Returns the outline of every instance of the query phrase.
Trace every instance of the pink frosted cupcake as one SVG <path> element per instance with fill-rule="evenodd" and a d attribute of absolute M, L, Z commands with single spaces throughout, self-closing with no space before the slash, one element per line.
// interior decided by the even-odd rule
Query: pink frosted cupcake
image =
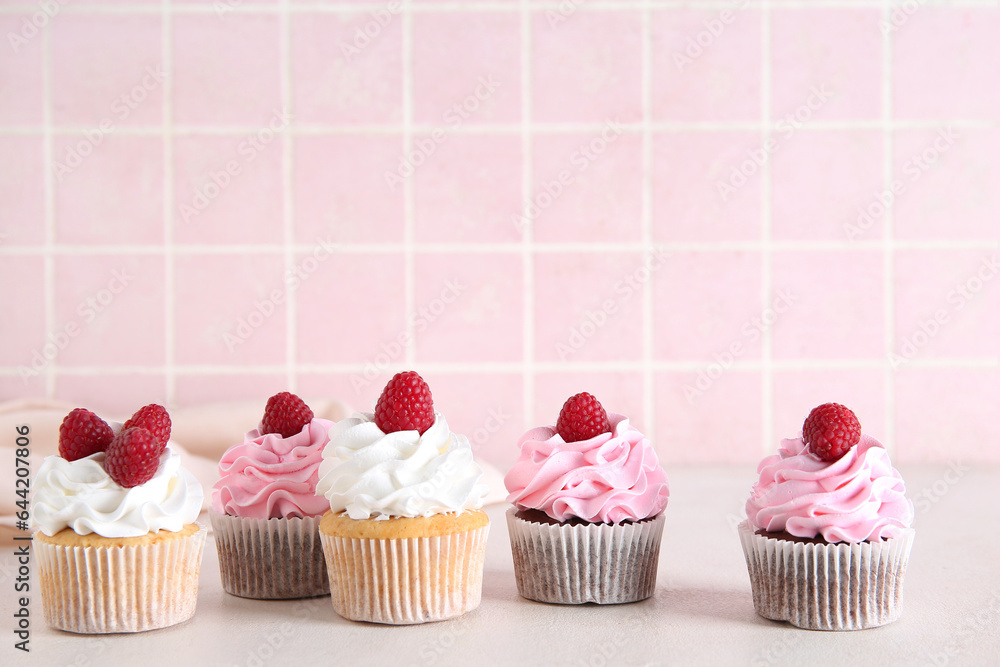
<path fill-rule="evenodd" d="M 803 437 L 782 440 L 778 454 L 764 459 L 758 467 L 759 478 L 745 506 L 748 519 L 738 527 L 751 581 L 756 612 L 767 619 L 787 621 L 801 628 L 824 630 L 854 630 L 880 626 L 898 619 L 902 609 L 902 584 L 913 540 L 913 503 L 905 497 L 905 486 L 880 441 L 863 433 L 854 413 L 840 404 L 829 403 L 815 408 L 803 424 Z"/>
<path fill-rule="evenodd" d="M 220 479 L 213 487 L 210 517 L 215 533 L 223 587 L 229 594 L 256 599 L 285 599 L 329 595 L 329 584 L 318 531 L 321 516 L 327 508 L 326 499 L 315 494 L 319 468 L 333 422 L 317 418 L 301 399 L 287 391 L 270 398 L 259 428 L 247 432 L 243 441 L 226 451 L 219 464 Z"/>
<path fill-rule="evenodd" d="M 513 507 L 507 513 L 518 590 L 522 597 L 542 602 L 572 604 L 591 602 L 606 604 L 638 601 L 652 596 L 655 586 L 664 510 L 669 498 L 668 480 L 649 441 L 620 414 L 608 415 L 596 398 L 585 392 L 566 400 L 555 427 L 539 427 L 525 433 L 519 441 L 520 457 L 504 479 Z"/>

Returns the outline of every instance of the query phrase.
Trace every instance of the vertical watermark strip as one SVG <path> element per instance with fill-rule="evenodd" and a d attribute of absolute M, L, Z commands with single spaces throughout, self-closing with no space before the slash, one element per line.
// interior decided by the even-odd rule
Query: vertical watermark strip
<path fill-rule="evenodd" d="M 30 608 L 31 536 L 14 536 L 15 544 L 14 556 L 17 563 L 17 569 L 13 587 L 15 595 L 16 609 L 13 615 L 14 621 L 15 649 L 30 653 L 30 641 L 31 629 Z M 30 523 L 29 499 L 31 479 L 30 460 L 30 426 L 26 424 L 16 425 L 15 472 L 15 483 L 16 529 L 27 533 Z"/>

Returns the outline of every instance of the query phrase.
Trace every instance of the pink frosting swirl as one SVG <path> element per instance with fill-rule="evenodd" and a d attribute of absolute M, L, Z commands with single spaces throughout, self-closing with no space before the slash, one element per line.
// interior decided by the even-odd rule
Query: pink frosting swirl
<path fill-rule="evenodd" d="M 859 443 L 838 460 L 831 462 L 821 460 L 807 450 L 801 438 L 782 440 L 778 454 L 765 458 L 758 467 L 759 481 L 754 485 L 746 506 L 747 517 L 754 527 L 771 532 L 786 532 L 796 537 L 813 538 L 820 536 L 829 543 L 844 542 L 855 543 L 898 536 L 913 523 L 913 503 L 905 497 L 905 485 L 899 473 L 892 466 L 887 452 L 877 439 L 863 434 Z"/>
<path fill-rule="evenodd" d="M 329 431 L 334 422 L 323 419 L 315 418 L 296 435 L 284 439 L 280 434 L 260 435 L 260 427 L 247 432 L 243 441 L 226 451 L 219 464 L 220 480 L 213 486 L 212 505 L 214 511 L 244 518 L 289 518 L 321 515 L 329 508 L 326 499 L 315 494 L 323 450 L 329 441 Z"/>
<path fill-rule="evenodd" d="M 519 441 L 520 457 L 505 478 L 505 486 L 510 493 L 507 500 L 521 509 L 538 509 L 557 521 L 565 521 L 576 517 L 592 523 L 618 523 L 625 520 L 636 521 L 658 515 L 667 506 L 669 491 L 667 476 L 647 438 L 622 415 L 609 414 L 612 431 L 583 441 L 568 443 L 551 427 L 541 427 L 530 430 Z"/>

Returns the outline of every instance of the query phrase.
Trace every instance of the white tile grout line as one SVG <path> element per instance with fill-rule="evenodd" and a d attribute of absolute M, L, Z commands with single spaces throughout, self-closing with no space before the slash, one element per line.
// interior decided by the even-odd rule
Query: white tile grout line
<path fill-rule="evenodd" d="M 887 450 L 895 457 L 896 452 L 895 429 L 895 373 L 888 360 L 893 351 L 895 340 L 894 239 L 893 206 L 886 206 L 883 218 L 884 229 L 883 284 L 884 318 L 884 335 L 886 359 L 883 390 L 884 410 L 884 418 L 883 433 Z M 886 127 L 883 131 L 883 186 L 887 192 L 892 190 L 893 168 L 893 138 L 891 126 L 893 112 L 892 97 L 892 48 L 891 31 L 882 30 L 882 97 L 883 107 L 882 112 Z M 892 9 L 890 0 L 886 0 L 886 5 L 883 10 L 883 18 L 888 23 Z"/>
<path fill-rule="evenodd" d="M 761 241 L 672 242 L 635 243 L 591 242 L 532 243 L 533 252 L 547 254 L 570 253 L 641 253 L 647 250 L 666 252 L 760 252 L 766 247 L 775 253 L 816 251 L 835 252 L 867 252 L 884 250 L 885 239 L 850 241 L 772 241 L 766 244 Z M 49 254 L 78 256 L 95 255 L 159 255 L 165 252 L 163 245 L 69 245 L 53 244 L 51 248 L 41 245 L 22 245 L 0 246 L 0 256 L 28 256 Z M 459 253 L 518 254 L 523 250 L 522 242 L 492 243 L 470 243 L 415 243 L 411 246 L 416 253 L 455 254 Z M 892 246 L 897 250 L 937 251 L 948 250 L 996 250 L 1000 243 L 993 239 L 971 239 L 903 240 L 893 239 Z M 246 254 L 273 255 L 281 253 L 272 244 L 174 244 L 174 254 L 185 255 Z M 406 251 L 406 245 L 401 243 L 346 243 L 337 247 L 338 253 L 355 254 L 399 254 Z M 298 253 L 311 251 L 313 246 L 294 243 L 293 250 Z"/>
<path fill-rule="evenodd" d="M 162 49 L 163 67 L 165 71 L 163 100 L 164 190 L 163 220 L 164 230 L 164 283 L 165 361 L 164 384 L 165 402 L 169 408 L 176 407 L 176 336 L 176 277 L 173 215 L 175 182 L 174 166 L 173 105 L 172 96 L 174 71 L 172 46 L 173 32 L 173 21 L 170 11 L 170 0 L 162 0 Z"/>
<path fill-rule="evenodd" d="M 45 172 L 44 177 L 45 201 L 45 251 L 43 260 L 45 311 L 45 328 L 47 336 L 53 334 L 56 328 L 55 299 L 55 256 L 51 251 L 55 244 L 55 213 L 54 146 L 52 129 L 53 98 L 52 89 L 52 20 L 42 28 L 42 51 L 43 123 L 45 128 L 43 142 Z M 59 356 L 55 356 L 47 365 L 45 377 L 46 396 L 53 399 L 56 395 L 56 367 Z"/>
<path fill-rule="evenodd" d="M 416 310 L 415 226 L 415 187 L 412 175 L 403 182 L 404 206 L 404 302 L 407 339 L 405 354 L 406 367 L 413 368 L 416 360 L 416 323 L 414 315 Z M 413 11 L 412 0 L 402 0 L 402 99 L 403 123 L 402 149 L 403 156 L 408 156 L 413 146 Z"/>
<path fill-rule="evenodd" d="M 452 0 L 439 2 L 425 2 L 414 7 L 414 13 L 462 12 L 508 13 L 518 11 L 513 2 L 478 2 L 472 3 Z M 771 0 L 772 6 L 787 9 L 840 8 L 847 9 L 881 8 L 884 0 Z M 61 8 L 62 12 L 78 14 L 148 14 L 157 11 L 149 5 L 106 4 L 81 6 L 69 4 Z M 707 10 L 738 9 L 743 7 L 738 0 L 703 0 L 697 3 L 690 0 L 654 0 L 648 5 L 656 9 L 679 10 L 695 8 Z M 314 4 L 301 3 L 289 6 L 288 11 L 295 13 L 368 13 L 374 8 L 371 4 L 345 3 Z M 646 6 L 645 0 L 580 0 L 580 6 L 574 11 L 625 11 L 641 9 Z M 921 0 L 921 5 L 951 8 L 992 8 L 997 6 L 997 0 Z M 217 11 L 214 2 L 197 4 L 171 5 L 170 14 L 210 14 Z M 240 4 L 230 8 L 236 14 L 271 14 L 283 11 L 279 5 Z M 0 6 L 0 14 L 18 14 L 38 12 L 37 4 L 25 3 Z M 533 2 L 530 7 L 533 12 L 559 10 L 565 5 L 557 0 L 547 2 Z M 900 6 L 904 0 L 896 0 L 893 6 Z"/>
<path fill-rule="evenodd" d="M 651 125 L 652 117 L 652 36 L 653 26 L 651 4 L 647 1 L 642 11 L 642 111 L 643 126 L 642 143 L 643 156 L 642 187 L 642 235 L 644 248 L 643 262 L 650 261 L 653 255 L 653 217 L 652 213 L 653 149 Z M 651 275 L 643 290 L 643 398 L 644 430 L 651 441 L 655 443 L 658 425 L 655 409 L 655 389 L 653 368 L 655 275 Z"/>
<path fill-rule="evenodd" d="M 289 11 L 288 0 L 282 0 L 280 19 L 281 23 L 280 52 L 282 77 L 281 88 L 283 111 L 290 120 L 283 130 L 282 142 L 283 160 L 283 214 L 285 275 L 289 275 L 294 269 L 296 259 L 295 254 L 293 187 L 294 180 L 293 167 L 293 137 L 286 131 L 296 123 L 292 106 L 292 83 L 293 79 L 291 49 L 291 15 Z M 297 392 L 297 377 L 296 368 L 298 356 L 298 314 L 297 290 L 286 287 L 286 381 L 287 391 Z"/>
<path fill-rule="evenodd" d="M 772 160 L 767 160 L 761 168 L 761 217 L 762 307 L 767 308 L 772 301 L 773 281 L 773 269 L 771 204 L 772 188 Z M 775 446 L 773 441 L 774 423 L 773 331 L 771 327 L 766 327 L 762 336 L 762 432 L 761 453 L 765 455 L 772 452 Z M 762 56 L 761 85 L 763 126 L 762 145 L 766 145 L 770 138 L 772 80 L 772 41 L 770 0 L 765 0 L 761 6 Z"/>
<path fill-rule="evenodd" d="M 806 121 L 796 127 L 799 132 L 882 131 L 887 128 L 895 130 L 937 130 L 945 124 L 961 129 L 993 129 L 997 127 L 996 119 L 957 118 L 909 119 L 904 118 L 887 120 L 881 118 L 864 120 Z M 622 132 L 640 134 L 650 130 L 657 133 L 729 132 L 759 132 L 768 127 L 773 130 L 780 129 L 777 121 L 678 121 L 650 120 L 650 123 L 630 122 L 621 124 Z M 286 128 L 286 132 L 297 136 L 382 135 L 403 134 L 407 129 L 401 124 L 336 124 L 326 125 L 304 124 Z M 180 136 L 229 136 L 238 137 L 257 132 L 260 128 L 238 124 L 223 125 L 177 125 L 172 128 L 174 134 Z M 470 119 L 462 125 L 448 128 L 449 133 L 472 135 L 520 135 L 524 128 L 524 122 L 500 123 L 477 123 Z M 606 125 L 583 122 L 535 122 L 528 125 L 531 134 L 550 133 L 580 134 L 601 132 Z M 0 136 L 32 136 L 45 133 L 45 125 L 0 125 Z M 160 136 L 164 130 L 162 126 L 149 125 L 116 128 L 116 134 L 132 136 Z M 47 128 L 55 135 L 75 135 L 98 128 L 92 125 L 74 125 L 64 124 Z M 421 123 L 410 123 L 409 128 L 413 134 L 431 134 L 438 126 Z"/>
<path fill-rule="evenodd" d="M 533 424 L 535 407 L 535 312 L 536 296 L 535 287 L 534 220 L 528 220 L 522 229 L 521 250 L 523 285 L 522 401 L 523 424 Z M 533 98 L 532 94 L 533 72 L 531 61 L 533 50 L 533 35 L 531 15 L 527 0 L 521 0 L 521 115 L 522 183 L 522 219 L 527 220 L 526 216 L 533 196 L 533 135 L 531 129 Z"/>
<path fill-rule="evenodd" d="M 766 363 L 762 360 L 738 360 L 731 366 L 731 372 L 762 372 L 767 364 L 773 371 L 788 372 L 846 370 L 865 370 L 880 371 L 884 369 L 885 359 L 881 357 L 852 359 L 803 359 L 773 360 Z M 536 361 L 534 367 L 537 374 L 644 372 L 647 361 L 637 359 L 628 361 L 584 362 L 560 361 Z M 520 375 L 523 371 L 523 363 L 519 361 L 505 362 L 428 362 L 421 365 L 422 371 L 450 374 L 473 375 L 490 373 Z M 274 365 L 223 365 L 197 364 L 177 365 L 172 371 L 180 375 L 193 376 L 213 374 L 228 375 L 251 374 L 284 374 L 287 365 L 282 363 Z M 929 370 L 947 370 L 964 369 L 993 370 L 1000 369 L 1000 359 L 993 357 L 947 358 L 915 359 L 906 363 L 906 369 Z M 57 372 L 62 376 L 96 376 L 122 374 L 163 374 L 167 367 L 160 365 L 62 366 Z M 367 364 L 331 363 L 309 363 L 296 365 L 296 372 L 302 374 L 343 374 L 364 372 Z M 712 359 L 690 360 L 654 361 L 651 365 L 655 372 L 695 372 L 703 370 Z M 0 368 L 0 377 L 18 376 L 19 368 L 6 366 Z"/>

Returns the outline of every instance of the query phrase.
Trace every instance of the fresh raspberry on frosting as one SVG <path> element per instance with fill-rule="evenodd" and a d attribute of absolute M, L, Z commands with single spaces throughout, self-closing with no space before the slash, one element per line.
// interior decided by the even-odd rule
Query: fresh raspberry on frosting
<path fill-rule="evenodd" d="M 835 403 L 827 403 L 814 408 L 806 419 L 803 426 L 803 441 L 816 456 L 822 460 L 830 462 L 838 460 L 861 440 L 861 426 L 855 414 L 848 407 Z"/>
<path fill-rule="evenodd" d="M 119 432 L 108 446 L 104 463 L 108 475 L 122 487 L 130 488 L 143 484 L 154 476 L 158 468 L 161 451 L 158 439 L 152 432 L 140 427 L 133 427 Z"/>
<path fill-rule="evenodd" d="M 600 434 L 612 432 L 606 411 L 599 401 L 592 394 L 585 392 L 581 392 L 567 399 L 560 412 L 556 426 L 556 430 L 566 443 L 587 440 Z"/>
<path fill-rule="evenodd" d="M 301 398 L 291 392 L 280 392 L 269 399 L 266 405 L 260 431 L 261 435 L 273 433 L 280 434 L 283 438 L 288 438 L 300 433 L 305 425 L 312 421 L 314 414 Z"/>
<path fill-rule="evenodd" d="M 160 446 L 161 453 L 167 445 L 171 431 L 171 420 L 165 408 L 157 404 L 149 404 L 136 411 L 129 420 L 124 423 L 121 430 L 123 431 L 134 427 L 143 428 L 153 434 Z"/>
<path fill-rule="evenodd" d="M 434 424 L 435 418 L 432 395 L 428 385 L 420 375 L 414 371 L 405 371 L 395 375 L 385 387 L 375 407 L 374 420 L 376 424 L 383 433 L 387 433 L 410 430 L 416 430 L 422 435 Z"/>
<path fill-rule="evenodd" d="M 59 433 L 58 452 L 60 456 L 68 461 L 74 461 L 106 450 L 115 435 L 107 423 L 91 411 L 81 408 L 76 408 L 66 416 L 60 426 Z"/>

